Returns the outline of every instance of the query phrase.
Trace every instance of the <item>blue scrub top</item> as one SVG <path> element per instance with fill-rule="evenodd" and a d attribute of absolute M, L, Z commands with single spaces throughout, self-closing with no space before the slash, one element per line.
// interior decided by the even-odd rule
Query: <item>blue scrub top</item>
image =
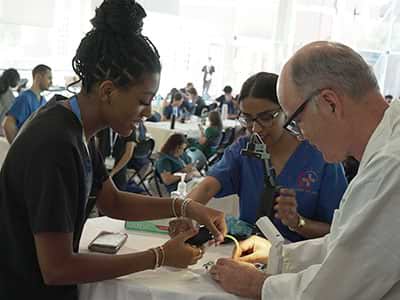
<path fill-rule="evenodd" d="M 16 120 L 16 125 L 19 130 L 24 123 L 30 116 L 33 113 L 37 110 L 42 106 L 46 105 L 46 100 L 42 95 L 39 101 L 36 95 L 33 91 L 29 89 L 20 94 L 15 100 L 14 104 L 10 109 L 7 115 L 13 116 Z"/>
<path fill-rule="evenodd" d="M 191 163 L 191 158 L 185 153 L 183 153 L 181 157 L 178 158 L 164 153 L 160 153 L 160 158 L 156 161 L 155 165 L 157 173 L 160 175 L 164 172 L 169 172 L 173 174 L 174 173 L 181 171 L 185 166 L 187 164 Z M 169 193 L 170 192 L 177 190 L 176 189 L 179 181 L 169 185 L 165 185 Z"/>
<path fill-rule="evenodd" d="M 299 214 L 306 218 L 331 224 L 334 211 L 338 206 L 347 186 L 347 182 L 342 164 L 330 164 L 325 162 L 320 152 L 306 141 L 303 141 L 291 156 L 277 178 L 277 184 L 283 187 L 296 189 L 296 196 Z M 240 219 L 249 223 L 254 224 L 256 220 L 264 185 L 264 161 L 240 155 L 240 150 L 245 147 L 249 137 L 242 137 L 226 150 L 222 158 L 207 174 L 216 178 L 221 183 L 221 189 L 215 197 L 222 197 L 233 194 L 238 194 L 240 199 Z M 278 219 L 274 219 L 273 222 L 284 237 L 292 242 L 306 239 L 292 231 Z"/>

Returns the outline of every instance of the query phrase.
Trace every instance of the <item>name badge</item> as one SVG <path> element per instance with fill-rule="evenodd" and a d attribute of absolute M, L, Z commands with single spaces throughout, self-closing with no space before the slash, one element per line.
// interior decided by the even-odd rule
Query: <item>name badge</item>
<path fill-rule="evenodd" d="M 115 164 L 115 160 L 114 157 L 110 156 L 109 156 L 107 157 L 106 157 L 105 161 L 105 165 L 107 169 L 108 170 L 112 170 Z"/>

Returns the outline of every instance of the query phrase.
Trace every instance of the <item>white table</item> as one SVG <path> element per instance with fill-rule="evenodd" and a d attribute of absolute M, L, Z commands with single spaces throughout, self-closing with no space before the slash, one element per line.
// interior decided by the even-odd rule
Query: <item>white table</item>
<path fill-rule="evenodd" d="M 199 118 L 192 117 L 192 119 L 183 123 L 178 120 L 176 120 L 174 129 L 170 129 L 170 121 L 154 122 L 145 122 L 145 126 L 147 129 L 147 131 L 155 141 L 155 151 L 158 152 L 162 146 L 166 141 L 171 134 L 176 133 L 180 133 L 186 135 L 191 138 L 200 138 L 200 131 L 198 126 L 199 122 Z M 233 127 L 237 126 L 238 122 L 235 120 L 224 120 L 223 122 L 224 128 Z"/>
<path fill-rule="evenodd" d="M 104 300 L 108 299 L 119 300 L 131 299 L 146 300 L 172 299 L 193 300 L 225 300 L 244 299 L 227 293 L 216 283 L 211 278 L 202 265 L 210 260 L 214 261 L 221 257 L 230 257 L 233 245 L 223 245 L 218 247 L 212 247 L 207 250 L 204 256 L 196 265 L 192 266 L 188 269 L 177 269 L 165 267 L 155 270 L 145 271 L 121 277 L 116 279 L 81 285 L 79 287 L 80 300 Z M 114 220 L 106 217 L 101 218 L 89 219 L 85 227 L 81 241 L 81 252 L 87 252 L 87 245 L 100 231 L 105 230 L 116 232 L 127 232 L 129 236 L 127 241 L 123 248 L 118 253 L 123 254 L 135 252 L 161 245 L 169 238 L 165 235 L 132 231 L 125 231 L 123 221 Z"/>

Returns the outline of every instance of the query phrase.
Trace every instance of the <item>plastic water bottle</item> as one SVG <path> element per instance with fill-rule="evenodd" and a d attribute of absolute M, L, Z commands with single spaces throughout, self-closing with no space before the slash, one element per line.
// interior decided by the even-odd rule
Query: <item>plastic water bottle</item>
<path fill-rule="evenodd" d="M 222 120 L 226 120 L 228 117 L 228 104 L 224 103 L 222 106 L 221 116 Z"/>
<path fill-rule="evenodd" d="M 175 123 L 176 119 L 175 114 L 172 114 L 171 118 L 170 127 L 171 130 L 175 129 Z"/>
<path fill-rule="evenodd" d="M 178 107 L 176 106 L 173 107 L 173 112 L 172 112 L 175 117 L 178 117 L 179 111 L 178 112 Z"/>
<path fill-rule="evenodd" d="M 152 104 L 152 110 L 153 108 L 155 112 L 156 111 L 160 113 L 162 113 L 162 96 L 159 94 L 154 97 L 154 100 Z"/>
<path fill-rule="evenodd" d="M 173 107 L 171 118 L 170 128 L 171 130 L 175 129 L 175 123 L 178 116 L 178 107 Z"/>

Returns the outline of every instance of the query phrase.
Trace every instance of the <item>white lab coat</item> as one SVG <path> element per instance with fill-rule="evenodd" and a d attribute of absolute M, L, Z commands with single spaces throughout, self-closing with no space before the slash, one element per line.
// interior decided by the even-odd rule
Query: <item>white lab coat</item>
<path fill-rule="evenodd" d="M 360 299 L 364 300 L 389 299 L 400 299 L 400 144 L 400 102 L 394 102 L 386 111 L 383 118 L 369 140 L 361 161 L 358 174 L 352 181 L 344 195 L 339 208 L 335 212 L 331 229 L 331 233 L 323 238 L 305 241 L 284 246 L 283 257 L 283 274 L 271 276 L 264 282 L 262 293 L 264 300 L 282 299 L 349 300 Z"/>

